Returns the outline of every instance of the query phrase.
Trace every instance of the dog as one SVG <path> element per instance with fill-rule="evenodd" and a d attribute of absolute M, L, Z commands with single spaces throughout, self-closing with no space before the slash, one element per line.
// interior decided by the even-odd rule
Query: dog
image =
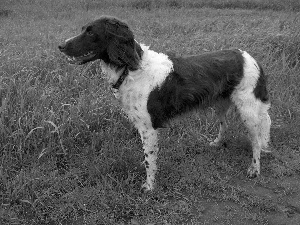
<path fill-rule="evenodd" d="M 117 18 L 109 16 L 104 16 L 83 26 L 80 34 L 67 40 L 57 47 L 66 55 L 69 63 L 80 65 L 99 59 L 101 64 L 102 72 L 107 75 L 108 82 L 127 116 L 137 129 L 141 137 L 144 151 L 146 174 L 146 181 L 142 186 L 143 191 L 153 190 L 155 186 L 155 176 L 157 171 L 158 135 L 158 128 L 166 127 L 171 119 L 194 109 L 205 109 L 209 107 L 214 107 L 220 122 L 218 137 L 209 144 L 212 146 L 218 146 L 222 143 L 227 126 L 226 114 L 230 106 L 234 105 L 242 120 L 249 132 L 253 151 L 253 156 L 251 164 L 247 171 L 247 175 L 252 179 L 260 174 L 260 157 L 261 151 L 267 149 L 270 136 L 270 129 L 271 121 L 268 111 L 270 104 L 267 88 L 267 78 L 260 64 L 245 51 L 234 49 L 223 50 L 197 55 L 178 57 L 173 54 L 158 53 L 139 43 L 135 39 L 132 31 L 126 23 Z"/>

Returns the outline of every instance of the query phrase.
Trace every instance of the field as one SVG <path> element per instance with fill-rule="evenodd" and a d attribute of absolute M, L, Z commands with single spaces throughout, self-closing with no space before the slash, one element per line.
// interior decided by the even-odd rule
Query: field
<path fill-rule="evenodd" d="M 300 225 L 300 90 L 298 86 L 300 82 L 300 2 L 296 0 L 198 0 L 118 0 L 114 1 L 78 0 L 23 0 L 2 0 L 0 4 L 0 203 L 0 224 L 34 224 L 139 225 L 216 224 L 250 225 L 255 224 L 286 225 Z M 272 105 L 270 115 L 272 120 L 270 152 L 262 155 L 261 177 L 249 179 L 245 176 L 252 156 L 248 134 L 232 109 L 229 116 L 230 125 L 225 145 L 219 148 L 208 147 L 208 143 L 218 134 L 218 125 L 212 109 L 191 113 L 185 117 L 173 121 L 170 127 L 160 132 L 160 150 L 158 164 L 157 189 L 151 193 L 142 194 L 139 189 L 145 177 L 145 171 L 141 163 L 143 159 L 142 145 L 137 132 L 118 107 L 101 72 L 98 61 L 82 66 L 69 65 L 56 46 L 64 40 L 79 33 L 82 25 L 102 15 L 116 16 L 128 22 L 133 30 L 137 41 L 143 43 L 160 52 L 172 51 L 179 55 L 194 54 L 227 48 L 239 48 L 247 51 L 261 63 L 268 77 L 268 88 Z"/>

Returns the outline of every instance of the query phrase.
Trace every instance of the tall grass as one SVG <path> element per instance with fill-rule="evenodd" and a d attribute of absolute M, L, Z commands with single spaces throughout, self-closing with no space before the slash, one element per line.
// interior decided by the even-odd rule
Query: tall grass
<path fill-rule="evenodd" d="M 265 10 L 286 11 L 290 11 L 299 12 L 300 8 L 300 2 L 297 0 L 226 0 L 222 1 L 218 0 L 197 0 L 199 1 L 191 0 L 117 0 L 113 1 L 105 0 L 97 1 L 99 0 L 81 0 L 75 1 L 71 0 L 59 1 L 55 0 L 46 2 L 42 0 L 24 0 L 22 5 L 34 5 L 36 10 L 40 7 L 46 7 L 51 10 L 74 10 L 78 9 L 87 11 L 112 7 L 118 7 L 122 8 L 131 7 L 139 9 L 146 9 L 148 10 L 160 8 L 203 8 L 226 9 L 240 9 Z M 13 4 L 19 2 L 16 0 L 5 1 Z M 4 11 L 2 12 L 4 15 L 8 13 Z"/>
<path fill-rule="evenodd" d="M 295 0 L 286 0 L 282 1 L 278 0 L 227 0 L 223 1 L 217 0 L 201 0 L 197 1 L 191 0 L 134 0 L 127 3 L 127 4 L 135 8 L 152 10 L 151 9 L 163 7 L 180 8 L 204 8 L 227 9 L 245 9 L 268 10 L 274 10 L 279 11 L 283 10 L 294 11 L 300 11 L 300 5 L 299 1 Z"/>
<path fill-rule="evenodd" d="M 203 114 L 193 113 L 171 125 L 170 129 L 161 132 L 161 150 L 159 163 L 158 190 L 152 195 L 141 195 L 138 191 L 144 177 L 144 170 L 140 163 L 143 157 L 139 135 L 115 103 L 97 62 L 82 66 L 69 66 L 57 49 L 57 45 L 65 39 L 76 34 L 85 23 L 104 14 L 110 14 L 126 20 L 134 31 L 137 40 L 158 51 L 173 51 L 180 55 L 192 54 L 234 47 L 246 50 L 261 62 L 268 77 L 272 105 L 271 109 L 274 158 L 269 159 L 263 166 L 264 179 L 256 182 L 264 186 L 265 179 L 294 178 L 299 171 L 298 124 L 300 91 L 297 86 L 300 82 L 299 51 L 300 46 L 299 29 L 298 1 L 229 0 L 225 1 L 186 1 L 174 0 L 158 1 L 128 0 L 120 1 L 70 0 L 62 1 L 28 0 L 22 1 L 12 0 L 5 2 L 0 11 L 1 30 L 0 37 L 0 191 L 1 204 L 0 224 L 56 224 L 60 223 L 95 224 L 149 224 L 153 223 L 186 224 L 192 219 L 199 222 L 205 213 L 199 205 L 210 204 L 202 202 L 205 198 L 232 204 L 253 222 L 260 223 L 266 222 L 266 213 L 278 211 L 276 198 L 258 197 L 246 189 L 229 182 L 232 178 L 241 182 L 245 175 L 238 172 L 246 170 L 250 159 L 250 145 L 243 136 L 244 131 L 240 123 L 231 115 L 231 128 L 229 132 L 229 150 L 208 148 L 206 143 L 216 135 L 218 126 L 213 117 L 214 113 L 210 110 Z M 296 188 L 283 184 L 275 184 L 286 192 L 298 193 Z M 250 211 L 258 206 L 260 212 Z M 227 217 L 221 211 L 219 216 Z M 295 12 L 284 12 L 291 9 Z"/>

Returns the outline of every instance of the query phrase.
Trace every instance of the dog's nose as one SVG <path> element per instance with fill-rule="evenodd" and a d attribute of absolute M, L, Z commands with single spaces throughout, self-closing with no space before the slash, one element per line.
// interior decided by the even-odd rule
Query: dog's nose
<path fill-rule="evenodd" d="M 58 47 L 61 52 L 64 52 L 66 49 L 66 43 L 64 43 L 58 46 Z"/>

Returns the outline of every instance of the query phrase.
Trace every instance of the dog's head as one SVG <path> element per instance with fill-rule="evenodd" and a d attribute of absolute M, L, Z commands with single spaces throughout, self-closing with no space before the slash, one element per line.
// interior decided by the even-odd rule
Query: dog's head
<path fill-rule="evenodd" d="M 127 66 L 128 69 L 133 70 L 138 69 L 140 59 L 142 54 L 142 50 L 139 45 L 135 40 L 132 32 L 129 28 L 127 24 L 113 17 L 104 16 L 99 19 L 89 23 L 82 27 L 81 34 L 67 40 L 59 46 L 60 51 L 64 53 L 68 56 L 68 61 L 73 64 L 82 64 L 99 59 L 112 66 L 121 67 Z"/>

